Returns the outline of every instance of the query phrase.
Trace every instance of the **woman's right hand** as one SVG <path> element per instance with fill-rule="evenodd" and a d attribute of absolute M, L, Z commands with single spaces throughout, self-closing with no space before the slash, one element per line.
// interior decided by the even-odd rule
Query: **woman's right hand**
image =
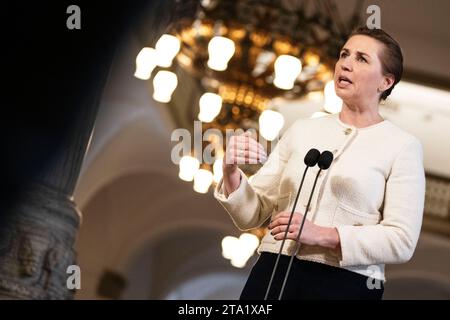
<path fill-rule="evenodd" d="M 259 162 L 265 162 L 267 159 L 267 155 L 265 151 L 263 146 L 254 139 L 248 131 L 246 133 L 239 135 L 231 137 L 228 143 L 224 159 L 224 164 L 223 168 L 224 172 L 234 172 L 237 168 L 237 164 L 256 164 Z"/>
<path fill-rule="evenodd" d="M 237 189 L 240 183 L 240 174 L 237 168 L 238 164 L 256 164 L 259 162 L 264 163 L 268 158 L 263 146 L 251 137 L 251 133 L 247 132 L 237 136 L 232 136 L 228 142 L 223 163 L 223 177 L 225 189 L 225 195 L 227 196 Z"/>

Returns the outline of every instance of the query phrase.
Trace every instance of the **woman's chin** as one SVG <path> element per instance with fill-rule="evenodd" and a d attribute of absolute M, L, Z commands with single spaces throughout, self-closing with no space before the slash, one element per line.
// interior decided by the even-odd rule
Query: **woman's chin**
<path fill-rule="evenodd" d="M 343 100 L 351 99 L 350 98 L 354 95 L 350 92 L 351 91 L 347 89 L 335 88 L 335 92 L 337 96 Z"/>

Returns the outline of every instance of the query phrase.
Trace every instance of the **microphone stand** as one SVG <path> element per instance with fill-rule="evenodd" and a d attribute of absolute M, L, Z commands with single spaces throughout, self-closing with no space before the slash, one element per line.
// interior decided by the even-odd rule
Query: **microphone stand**
<path fill-rule="evenodd" d="M 282 242 L 273 270 L 271 276 L 265 295 L 264 300 L 267 300 L 272 284 L 278 265 L 279 261 L 286 239 L 291 223 L 295 210 L 303 184 L 307 171 L 309 167 L 308 165 L 307 165 L 304 171 L 300 186 L 299 187 L 295 200 L 294 205 L 291 212 L 288 223 Z M 317 181 L 317 176 L 316 179 Z"/>
<path fill-rule="evenodd" d="M 317 174 L 314 182 L 313 186 L 307 205 L 306 210 L 303 216 L 302 222 L 300 227 L 299 232 L 296 238 L 296 247 L 293 255 L 291 256 L 287 271 L 285 276 L 279 296 L 279 301 L 282 298 L 287 281 L 293 261 L 293 260 L 297 253 L 301 245 L 300 240 L 301 233 L 302 233 L 307 214 L 308 213 L 312 197 L 316 186 L 317 180 L 322 170 L 325 170 L 329 168 L 333 160 L 333 154 L 329 151 L 322 152 L 318 161 L 318 165 L 320 169 Z"/>
<path fill-rule="evenodd" d="M 317 180 L 319 175 L 322 170 L 321 168 L 317 173 L 313 186 L 307 205 L 305 213 L 304 213 L 302 221 L 299 232 L 295 241 L 296 241 L 296 247 L 294 251 L 294 253 L 291 257 L 282 286 L 278 299 L 279 300 L 283 299 L 282 298 L 287 281 L 293 261 L 293 260 L 297 253 L 300 247 L 300 238 L 306 218 L 310 205 L 312 197 L 313 196 L 316 185 Z M 287 228 L 289 229 L 289 223 Z M 290 224 L 290 219 L 289 222 Z M 285 236 L 286 238 L 286 233 Z"/>

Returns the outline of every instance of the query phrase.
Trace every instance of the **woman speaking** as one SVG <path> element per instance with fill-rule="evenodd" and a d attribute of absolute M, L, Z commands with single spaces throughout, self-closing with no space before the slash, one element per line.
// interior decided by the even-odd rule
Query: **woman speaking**
<path fill-rule="evenodd" d="M 398 43 L 383 30 L 362 28 L 353 32 L 341 50 L 335 69 L 334 80 L 336 93 L 343 101 L 341 113 L 313 119 L 298 119 L 284 134 L 267 160 L 263 146 L 247 134 L 232 137 L 228 142 L 223 169 L 223 178 L 215 190 L 215 196 L 230 215 L 236 226 L 243 231 L 262 226 L 270 217 L 269 232 L 263 238 L 258 249 L 259 257 L 252 269 L 241 295 L 240 299 L 263 299 L 286 231 L 294 200 L 305 167 L 304 158 L 310 148 L 331 151 L 334 156 L 330 168 L 320 172 L 299 242 L 302 246 L 295 253 L 297 236 L 318 168 L 312 166 L 306 175 L 293 218 L 287 233 L 287 237 L 268 298 L 278 298 L 290 256 L 296 255 L 283 295 L 283 299 L 381 299 L 384 291 L 384 264 L 406 263 L 413 255 L 420 232 L 424 205 L 425 183 L 422 147 L 419 140 L 379 115 L 379 102 L 387 98 L 401 78 L 403 67 L 403 57 Z M 238 163 L 256 163 L 265 162 L 261 169 L 249 180 L 238 167 Z"/>

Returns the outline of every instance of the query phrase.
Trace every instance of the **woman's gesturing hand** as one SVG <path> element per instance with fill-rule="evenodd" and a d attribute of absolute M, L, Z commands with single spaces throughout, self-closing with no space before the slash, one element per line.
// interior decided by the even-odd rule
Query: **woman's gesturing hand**
<path fill-rule="evenodd" d="M 334 228 L 323 227 L 315 224 L 306 219 L 303 228 L 300 238 L 300 243 L 308 245 L 316 245 L 331 248 L 336 248 L 339 244 L 339 236 L 337 230 Z M 276 240 L 283 240 L 291 212 L 282 211 L 273 218 L 268 228 Z M 286 239 L 296 240 L 298 236 L 303 217 L 303 214 L 298 212 L 294 212 Z"/>
<path fill-rule="evenodd" d="M 246 163 L 251 164 L 257 164 L 259 161 L 264 163 L 267 159 L 267 155 L 262 145 L 252 138 L 250 133 L 247 132 L 241 135 L 231 137 L 227 144 L 227 146 L 223 162 L 223 171 L 224 193 L 226 197 L 237 189 L 240 185 L 241 175 L 237 169 L 237 165 Z"/>
<path fill-rule="evenodd" d="M 262 145 L 252 138 L 250 133 L 247 132 L 243 134 L 231 137 L 227 145 L 223 166 L 224 173 L 227 172 L 232 172 L 236 170 L 238 164 L 256 164 L 259 162 L 265 162 L 267 159 L 267 155 Z"/>

